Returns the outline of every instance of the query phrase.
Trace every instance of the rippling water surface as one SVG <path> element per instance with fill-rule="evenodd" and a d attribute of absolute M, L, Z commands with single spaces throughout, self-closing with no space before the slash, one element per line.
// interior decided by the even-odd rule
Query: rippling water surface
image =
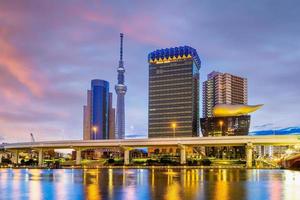
<path fill-rule="evenodd" d="M 61 200 L 90 199 L 119 199 L 134 200 L 163 199 L 175 200 L 180 199 L 195 199 L 236 200 L 245 199 L 265 200 L 268 199 L 276 200 L 287 199 L 300 199 L 300 172 L 287 170 L 256 170 L 234 169 L 131 169 L 116 169 L 82 170 L 62 169 L 54 170 L 26 169 L 0 169 L 0 199 L 57 199 Z"/>

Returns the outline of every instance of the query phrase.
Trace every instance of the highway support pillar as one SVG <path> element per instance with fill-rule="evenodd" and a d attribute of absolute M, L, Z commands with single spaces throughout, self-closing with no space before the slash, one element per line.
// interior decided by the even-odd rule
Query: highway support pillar
<path fill-rule="evenodd" d="M 44 150 L 40 149 L 38 151 L 38 166 L 41 167 L 43 166 L 43 151 Z"/>
<path fill-rule="evenodd" d="M 124 163 L 125 165 L 129 165 L 130 163 L 130 149 L 126 148 L 125 147 L 124 154 Z"/>
<path fill-rule="evenodd" d="M 82 158 L 81 155 L 81 151 L 82 150 L 78 149 L 76 151 L 76 165 L 80 165 L 81 163 Z"/>
<path fill-rule="evenodd" d="M 12 163 L 14 164 L 18 164 L 19 162 L 19 151 L 17 150 L 13 152 L 12 155 L 11 160 L 12 158 Z"/>
<path fill-rule="evenodd" d="M 186 147 L 182 145 L 180 145 L 180 163 L 181 165 L 185 165 L 186 163 Z"/>
<path fill-rule="evenodd" d="M 124 165 L 129 165 L 130 163 L 130 151 L 134 148 L 123 146 L 120 145 L 120 149 L 122 149 L 124 153 Z"/>
<path fill-rule="evenodd" d="M 248 168 L 252 168 L 253 154 L 253 148 L 254 148 L 252 144 L 253 143 L 247 143 L 246 148 L 246 167 Z"/>

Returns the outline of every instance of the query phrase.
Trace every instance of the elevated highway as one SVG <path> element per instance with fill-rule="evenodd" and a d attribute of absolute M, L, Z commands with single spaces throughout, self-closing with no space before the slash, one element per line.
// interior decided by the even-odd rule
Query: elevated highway
<path fill-rule="evenodd" d="M 39 148 L 46 149 L 65 149 L 88 148 L 99 148 L 122 147 L 130 147 L 134 148 L 143 147 L 161 147 L 182 145 L 189 146 L 245 146 L 246 144 L 259 145 L 270 145 L 274 146 L 293 145 L 300 144 L 300 136 L 294 135 L 274 135 L 270 136 L 231 136 L 209 137 L 192 137 L 170 138 L 129 139 L 124 139 L 120 140 L 116 139 L 112 140 L 72 140 L 50 141 L 31 142 L 15 143 L 8 143 L 0 145 L 0 149 L 9 150 L 23 150 Z"/>
<path fill-rule="evenodd" d="M 185 165 L 186 159 L 186 152 L 185 147 L 197 147 L 201 146 L 205 147 L 214 146 L 246 146 L 246 154 L 247 166 L 252 166 L 252 157 L 253 147 L 257 145 L 285 146 L 290 145 L 300 145 L 300 135 L 271 135 L 269 136 L 231 136 L 209 137 L 192 137 L 170 138 L 129 139 L 116 140 L 72 140 L 50 141 L 15 143 L 8 143 L 0 145 L 0 150 L 14 152 L 17 154 L 21 151 L 32 150 L 37 150 L 39 153 L 39 164 L 41 164 L 43 160 L 43 150 L 56 149 L 72 149 L 76 150 L 76 163 L 80 165 L 81 159 L 81 151 L 86 149 L 107 148 L 114 148 L 118 147 L 124 150 L 124 156 L 125 164 L 129 164 L 129 151 L 134 148 L 147 147 L 160 147 L 177 146 L 181 149 L 180 153 L 181 157 L 181 163 Z"/>

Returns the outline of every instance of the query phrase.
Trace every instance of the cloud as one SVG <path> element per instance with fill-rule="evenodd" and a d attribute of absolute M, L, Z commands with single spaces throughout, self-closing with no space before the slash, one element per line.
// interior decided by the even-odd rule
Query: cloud
<path fill-rule="evenodd" d="M 6 112 L 0 111 L 0 121 L 3 123 L 7 123 L 11 122 L 18 123 L 23 123 L 34 122 L 37 124 L 43 122 L 48 123 L 46 122 L 64 120 L 65 118 L 64 113 L 52 113 L 48 111 L 46 112 L 37 111 L 33 112 L 32 110 L 27 111 L 25 110 L 26 111 L 12 112 Z"/>
<path fill-rule="evenodd" d="M 143 138 L 147 138 L 148 136 L 149 135 L 141 134 L 127 134 L 126 137 L 126 139 L 136 139 L 141 138 L 139 139 Z"/>
<path fill-rule="evenodd" d="M 0 68 L 4 75 L 6 74 L 9 75 L 12 80 L 10 81 L 15 81 L 16 83 L 20 83 L 21 88 L 18 88 L 19 91 L 24 88 L 23 92 L 29 91 L 29 93 L 37 97 L 43 97 L 43 91 L 42 87 L 46 82 L 45 78 L 40 71 L 34 68 L 28 59 L 24 58 L 16 49 L 10 42 L 6 42 L 10 40 L 9 35 L 6 31 L 0 30 Z M 5 97 L 11 99 L 12 95 L 10 90 L 6 90 L 3 87 L 3 92 Z M 4 77 L 0 77 L 1 78 L 6 78 Z"/>
<path fill-rule="evenodd" d="M 272 123 L 265 123 L 267 124 L 257 125 L 252 128 L 257 129 L 265 129 L 265 128 L 274 126 L 274 124 Z"/>

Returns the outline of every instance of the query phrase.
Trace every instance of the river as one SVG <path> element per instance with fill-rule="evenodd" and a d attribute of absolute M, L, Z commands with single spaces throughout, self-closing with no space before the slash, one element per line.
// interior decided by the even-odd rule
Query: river
<path fill-rule="evenodd" d="M 300 171 L 282 170 L 216 169 L 81 169 L 59 169 L 55 170 L 39 169 L 0 169 L 0 199 L 12 199 L 16 200 L 35 199 L 57 199 L 61 200 L 92 199 L 114 199 L 137 200 L 160 199 L 172 200 L 201 199 L 230 200 L 252 199 L 257 200 L 264 200 L 269 199 L 276 200 L 287 199 L 285 200 L 300 199 Z"/>

